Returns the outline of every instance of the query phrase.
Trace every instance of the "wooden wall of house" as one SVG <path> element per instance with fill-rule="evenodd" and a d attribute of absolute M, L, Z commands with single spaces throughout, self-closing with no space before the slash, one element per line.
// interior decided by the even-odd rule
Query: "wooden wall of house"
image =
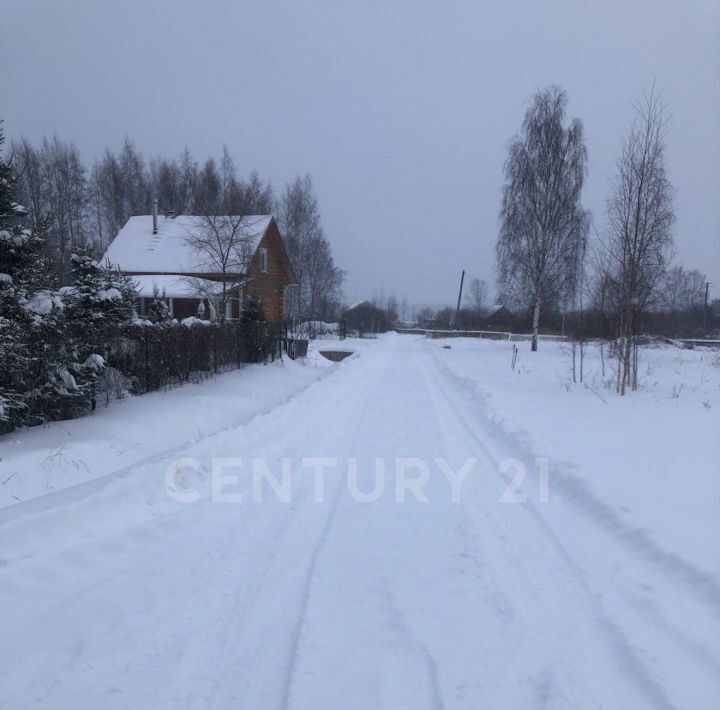
<path fill-rule="evenodd" d="M 280 234 L 273 221 L 260 242 L 250 266 L 248 274 L 249 281 L 245 289 L 245 294 L 259 299 L 263 302 L 266 318 L 270 321 L 277 322 L 283 320 L 284 310 L 284 294 L 286 286 L 291 282 L 287 272 L 287 265 L 284 254 L 284 250 Z M 266 273 L 260 272 L 260 251 L 263 247 L 268 250 L 268 268 Z"/>

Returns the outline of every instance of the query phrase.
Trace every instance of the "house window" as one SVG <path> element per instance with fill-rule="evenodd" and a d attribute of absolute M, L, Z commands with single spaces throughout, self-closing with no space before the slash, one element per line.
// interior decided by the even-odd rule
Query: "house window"
<path fill-rule="evenodd" d="M 267 273 L 268 269 L 268 252 L 267 248 L 260 248 L 259 251 L 260 271 L 263 273 Z"/>

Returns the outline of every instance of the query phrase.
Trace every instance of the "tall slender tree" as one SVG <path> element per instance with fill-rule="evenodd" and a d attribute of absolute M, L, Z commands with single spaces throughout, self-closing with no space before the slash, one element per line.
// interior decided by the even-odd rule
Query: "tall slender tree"
<path fill-rule="evenodd" d="M 533 326 L 532 351 L 537 349 L 542 304 L 561 299 L 565 291 L 574 281 L 572 272 L 578 263 L 577 254 L 582 247 L 587 232 L 588 214 L 581 206 L 581 192 L 586 172 L 587 155 L 581 120 L 573 119 L 568 126 L 565 121 L 567 94 L 556 86 L 536 93 L 524 119 L 521 134 L 511 139 L 508 157 L 504 167 L 505 183 L 503 190 L 500 231 L 496 248 L 500 291 L 513 296 L 516 301 L 533 308 Z"/>
<path fill-rule="evenodd" d="M 37 149 L 24 138 L 13 144 L 14 167 L 17 173 L 17 196 L 29 210 L 29 223 L 35 231 L 45 231 L 45 248 L 54 261 L 58 277 L 62 280 L 69 274 L 71 252 L 75 245 L 88 241 L 92 225 L 90 218 L 90 193 L 88 189 L 87 172 L 74 143 L 62 141 L 56 134 L 52 139 L 45 138 Z"/>
<path fill-rule="evenodd" d="M 637 389 L 637 330 L 640 316 L 656 296 L 673 253 L 672 226 L 674 222 L 673 191 L 665 165 L 665 114 L 661 96 L 653 88 L 636 107 L 636 114 L 620 154 L 607 205 L 608 223 L 604 279 L 609 285 L 617 313 L 619 341 L 617 391 L 623 396 L 628 388 Z"/>
<path fill-rule="evenodd" d="M 295 319 L 325 319 L 337 306 L 345 273 L 336 265 L 321 225 L 319 208 L 311 176 L 298 177 L 286 187 L 280 210 L 280 222 L 298 284 L 289 300 L 289 315 Z"/>

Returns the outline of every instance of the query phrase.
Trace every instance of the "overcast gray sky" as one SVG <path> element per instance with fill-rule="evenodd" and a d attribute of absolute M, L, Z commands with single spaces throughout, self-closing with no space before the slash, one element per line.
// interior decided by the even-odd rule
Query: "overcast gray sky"
<path fill-rule="evenodd" d="M 535 90 L 556 82 L 569 92 L 569 114 L 583 119 L 589 152 L 589 173 L 584 200 L 600 230 L 604 224 L 604 202 L 613 165 L 631 116 L 631 103 L 656 81 L 671 109 L 668 155 L 670 174 L 677 191 L 676 243 L 679 263 L 706 271 L 720 295 L 720 2 L 713 0 L 504 0 L 500 1 L 408 0 L 239 0 L 192 2 L 181 0 L 0 0 L 0 112 L 7 134 L 37 140 L 54 132 L 76 143 L 88 164 L 107 146 L 117 148 L 128 135 L 146 155 L 177 155 L 186 145 L 198 159 L 229 145 L 241 174 L 256 169 L 279 187 L 297 173 L 313 173 L 326 229 L 339 265 L 349 271 L 345 290 L 349 299 L 392 292 L 415 303 L 446 304 L 454 300 L 461 268 L 494 282 L 494 254 L 503 164 L 508 139 L 519 129 L 528 100 Z"/>

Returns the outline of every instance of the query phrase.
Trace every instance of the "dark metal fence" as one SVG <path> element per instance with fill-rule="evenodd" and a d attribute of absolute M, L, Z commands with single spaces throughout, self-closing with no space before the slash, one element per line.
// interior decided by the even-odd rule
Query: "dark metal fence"
<path fill-rule="evenodd" d="M 238 323 L 221 324 L 197 324 L 189 326 L 178 324 L 164 326 L 130 325 L 123 328 L 108 346 L 107 364 L 120 372 L 129 380 L 133 392 L 147 392 L 190 381 L 198 381 L 217 373 L 238 368 L 249 362 L 264 362 L 281 354 L 281 340 L 279 331 L 264 325 L 249 328 Z"/>
<path fill-rule="evenodd" d="M 294 360 L 295 359 L 307 356 L 309 342 L 307 339 L 285 338 L 284 341 L 284 347 L 285 351 L 290 358 Z"/>

